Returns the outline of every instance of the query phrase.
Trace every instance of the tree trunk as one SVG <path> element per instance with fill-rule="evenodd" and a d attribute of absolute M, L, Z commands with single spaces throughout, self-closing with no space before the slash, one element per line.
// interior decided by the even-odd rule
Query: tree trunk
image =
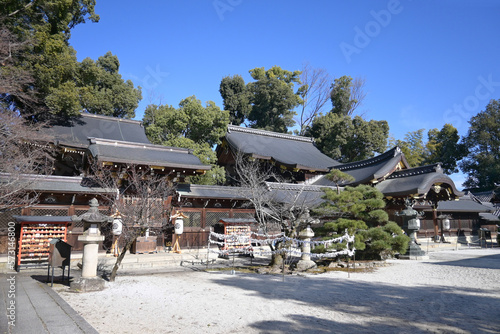
<path fill-rule="evenodd" d="M 115 263 L 111 273 L 109 279 L 110 282 L 114 282 L 118 270 L 124 257 L 125 257 L 126 253 L 131 247 L 133 243 L 135 240 L 135 238 L 131 238 L 126 244 L 124 248 L 122 250 L 120 254 Z"/>
<path fill-rule="evenodd" d="M 277 254 L 273 254 L 269 266 L 277 268 L 281 268 L 283 264 L 283 255 L 280 253 L 275 253 Z"/>

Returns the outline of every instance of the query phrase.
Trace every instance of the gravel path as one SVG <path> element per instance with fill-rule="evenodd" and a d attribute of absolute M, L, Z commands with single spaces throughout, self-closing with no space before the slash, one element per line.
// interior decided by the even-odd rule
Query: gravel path
<path fill-rule="evenodd" d="M 115 283 L 108 283 L 105 291 L 81 294 L 59 291 L 60 295 L 80 314 L 101 333 L 389 333 L 500 333 L 500 248 L 438 252 L 430 254 L 430 260 L 418 261 L 390 260 L 386 266 L 369 273 L 335 272 L 317 275 L 294 275 L 283 278 L 279 275 L 264 275 L 223 272 L 210 272 L 192 271 L 118 277 Z"/>

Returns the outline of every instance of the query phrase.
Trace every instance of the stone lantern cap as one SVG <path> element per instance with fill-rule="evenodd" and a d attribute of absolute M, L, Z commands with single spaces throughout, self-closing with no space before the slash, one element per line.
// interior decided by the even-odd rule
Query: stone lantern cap
<path fill-rule="evenodd" d="M 401 216 L 404 218 L 413 218 L 421 215 L 419 212 L 414 209 L 413 209 L 412 205 L 410 201 L 406 200 L 405 203 L 405 209 L 400 212 L 398 212 L 397 211 L 396 216 Z"/>
<path fill-rule="evenodd" d="M 396 213 L 397 216 L 410 217 L 414 217 L 418 216 L 418 212 L 414 209 L 411 207 L 406 207 L 405 209 L 398 213 Z"/>
<path fill-rule="evenodd" d="M 299 237 L 302 239 L 311 238 L 315 236 L 314 232 L 311 228 L 309 224 L 305 229 L 299 232 Z"/>
<path fill-rule="evenodd" d="M 96 198 L 92 198 L 89 202 L 90 207 L 88 211 L 80 216 L 75 216 L 77 215 L 72 216 L 72 222 L 84 222 L 84 233 L 88 233 L 89 228 L 93 225 L 97 225 L 98 228 L 101 223 L 108 222 L 112 222 L 113 217 L 105 215 L 99 212 L 98 207 L 99 204 Z M 101 232 L 96 232 L 99 234 Z"/>

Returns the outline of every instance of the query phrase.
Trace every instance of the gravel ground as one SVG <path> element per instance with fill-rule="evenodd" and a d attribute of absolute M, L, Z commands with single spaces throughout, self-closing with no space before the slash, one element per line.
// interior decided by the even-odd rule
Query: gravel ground
<path fill-rule="evenodd" d="M 80 294 L 59 290 L 60 295 L 93 326 L 101 333 L 430 333 L 500 333 L 500 248 L 435 252 L 430 254 L 430 259 L 421 261 L 389 260 L 388 265 L 369 272 L 332 272 L 316 275 L 311 274 L 286 276 L 250 274 L 229 271 L 217 272 L 190 271 L 120 276 L 103 291 Z"/>

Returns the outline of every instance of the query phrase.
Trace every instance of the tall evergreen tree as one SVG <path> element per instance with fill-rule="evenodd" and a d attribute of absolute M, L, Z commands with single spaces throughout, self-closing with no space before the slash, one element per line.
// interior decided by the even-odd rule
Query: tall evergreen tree
<path fill-rule="evenodd" d="M 464 156 L 466 151 L 463 144 L 459 143 L 460 137 L 458 134 L 458 130 L 451 124 L 445 124 L 441 130 L 435 129 L 428 130 L 428 141 L 426 145 L 426 149 L 428 154 L 424 162 L 426 165 L 441 162 L 444 173 L 448 174 L 457 173 L 458 171 L 458 163 Z"/>
<path fill-rule="evenodd" d="M 248 117 L 251 127 L 273 131 L 286 133 L 289 127 L 293 126 L 296 122 L 292 119 L 296 113 L 292 110 L 299 105 L 301 101 L 300 96 L 294 92 L 294 83 L 300 84 L 300 71 L 296 71 L 292 72 L 282 69 L 278 66 L 274 66 L 268 70 L 261 68 L 256 68 L 250 71 L 251 77 L 257 81 L 248 84 L 247 88 L 250 94 L 250 100 L 252 107 Z"/>
<path fill-rule="evenodd" d="M 500 182 L 500 100 L 491 100 L 485 109 L 472 118 L 469 122 L 470 126 L 467 135 L 464 137 L 463 142 L 468 151 L 468 153 L 460 165 L 462 171 L 467 174 L 467 179 L 463 185 L 470 188 L 481 188 L 490 189 Z"/>
<path fill-rule="evenodd" d="M 0 79 L 5 77 L 8 70 L 28 73 L 32 80 L 20 82 L 20 89 L 27 94 L 33 95 L 33 99 L 27 100 L 11 91 L 0 91 L 0 98 L 4 104 L 25 114 L 33 114 L 40 118 L 47 118 L 53 115 L 66 117 L 76 115 L 83 110 L 94 113 L 124 117 L 133 117 L 141 96 L 140 88 L 135 88 L 130 80 L 125 82 L 118 73 L 119 65 L 117 57 L 109 53 L 99 58 L 97 62 L 87 59 L 80 63 L 76 60 L 76 52 L 69 44 L 71 28 L 86 21 L 99 22 L 99 16 L 94 12 L 95 0 L 5 0 L 0 7 L 1 31 L 5 30 L 17 38 L 17 42 L 24 44 L 23 52 L 14 53 L 11 68 L 0 68 Z"/>
<path fill-rule="evenodd" d="M 381 153 L 385 152 L 389 128 L 387 121 L 365 120 L 359 116 L 352 117 L 345 115 L 340 115 L 329 111 L 326 115 L 317 117 L 314 121 L 311 127 L 306 133 L 306 135 L 315 138 L 317 147 L 325 154 L 334 159 L 344 162 L 350 162 L 362 160 L 373 157 L 375 153 Z"/>
<path fill-rule="evenodd" d="M 240 125 L 245 122 L 251 107 L 249 100 L 249 95 L 243 78 L 239 75 L 235 75 L 231 77 L 229 76 L 223 78 L 221 82 L 219 91 L 223 99 L 224 110 L 229 111 L 230 117 L 230 123 L 234 125 Z"/>

